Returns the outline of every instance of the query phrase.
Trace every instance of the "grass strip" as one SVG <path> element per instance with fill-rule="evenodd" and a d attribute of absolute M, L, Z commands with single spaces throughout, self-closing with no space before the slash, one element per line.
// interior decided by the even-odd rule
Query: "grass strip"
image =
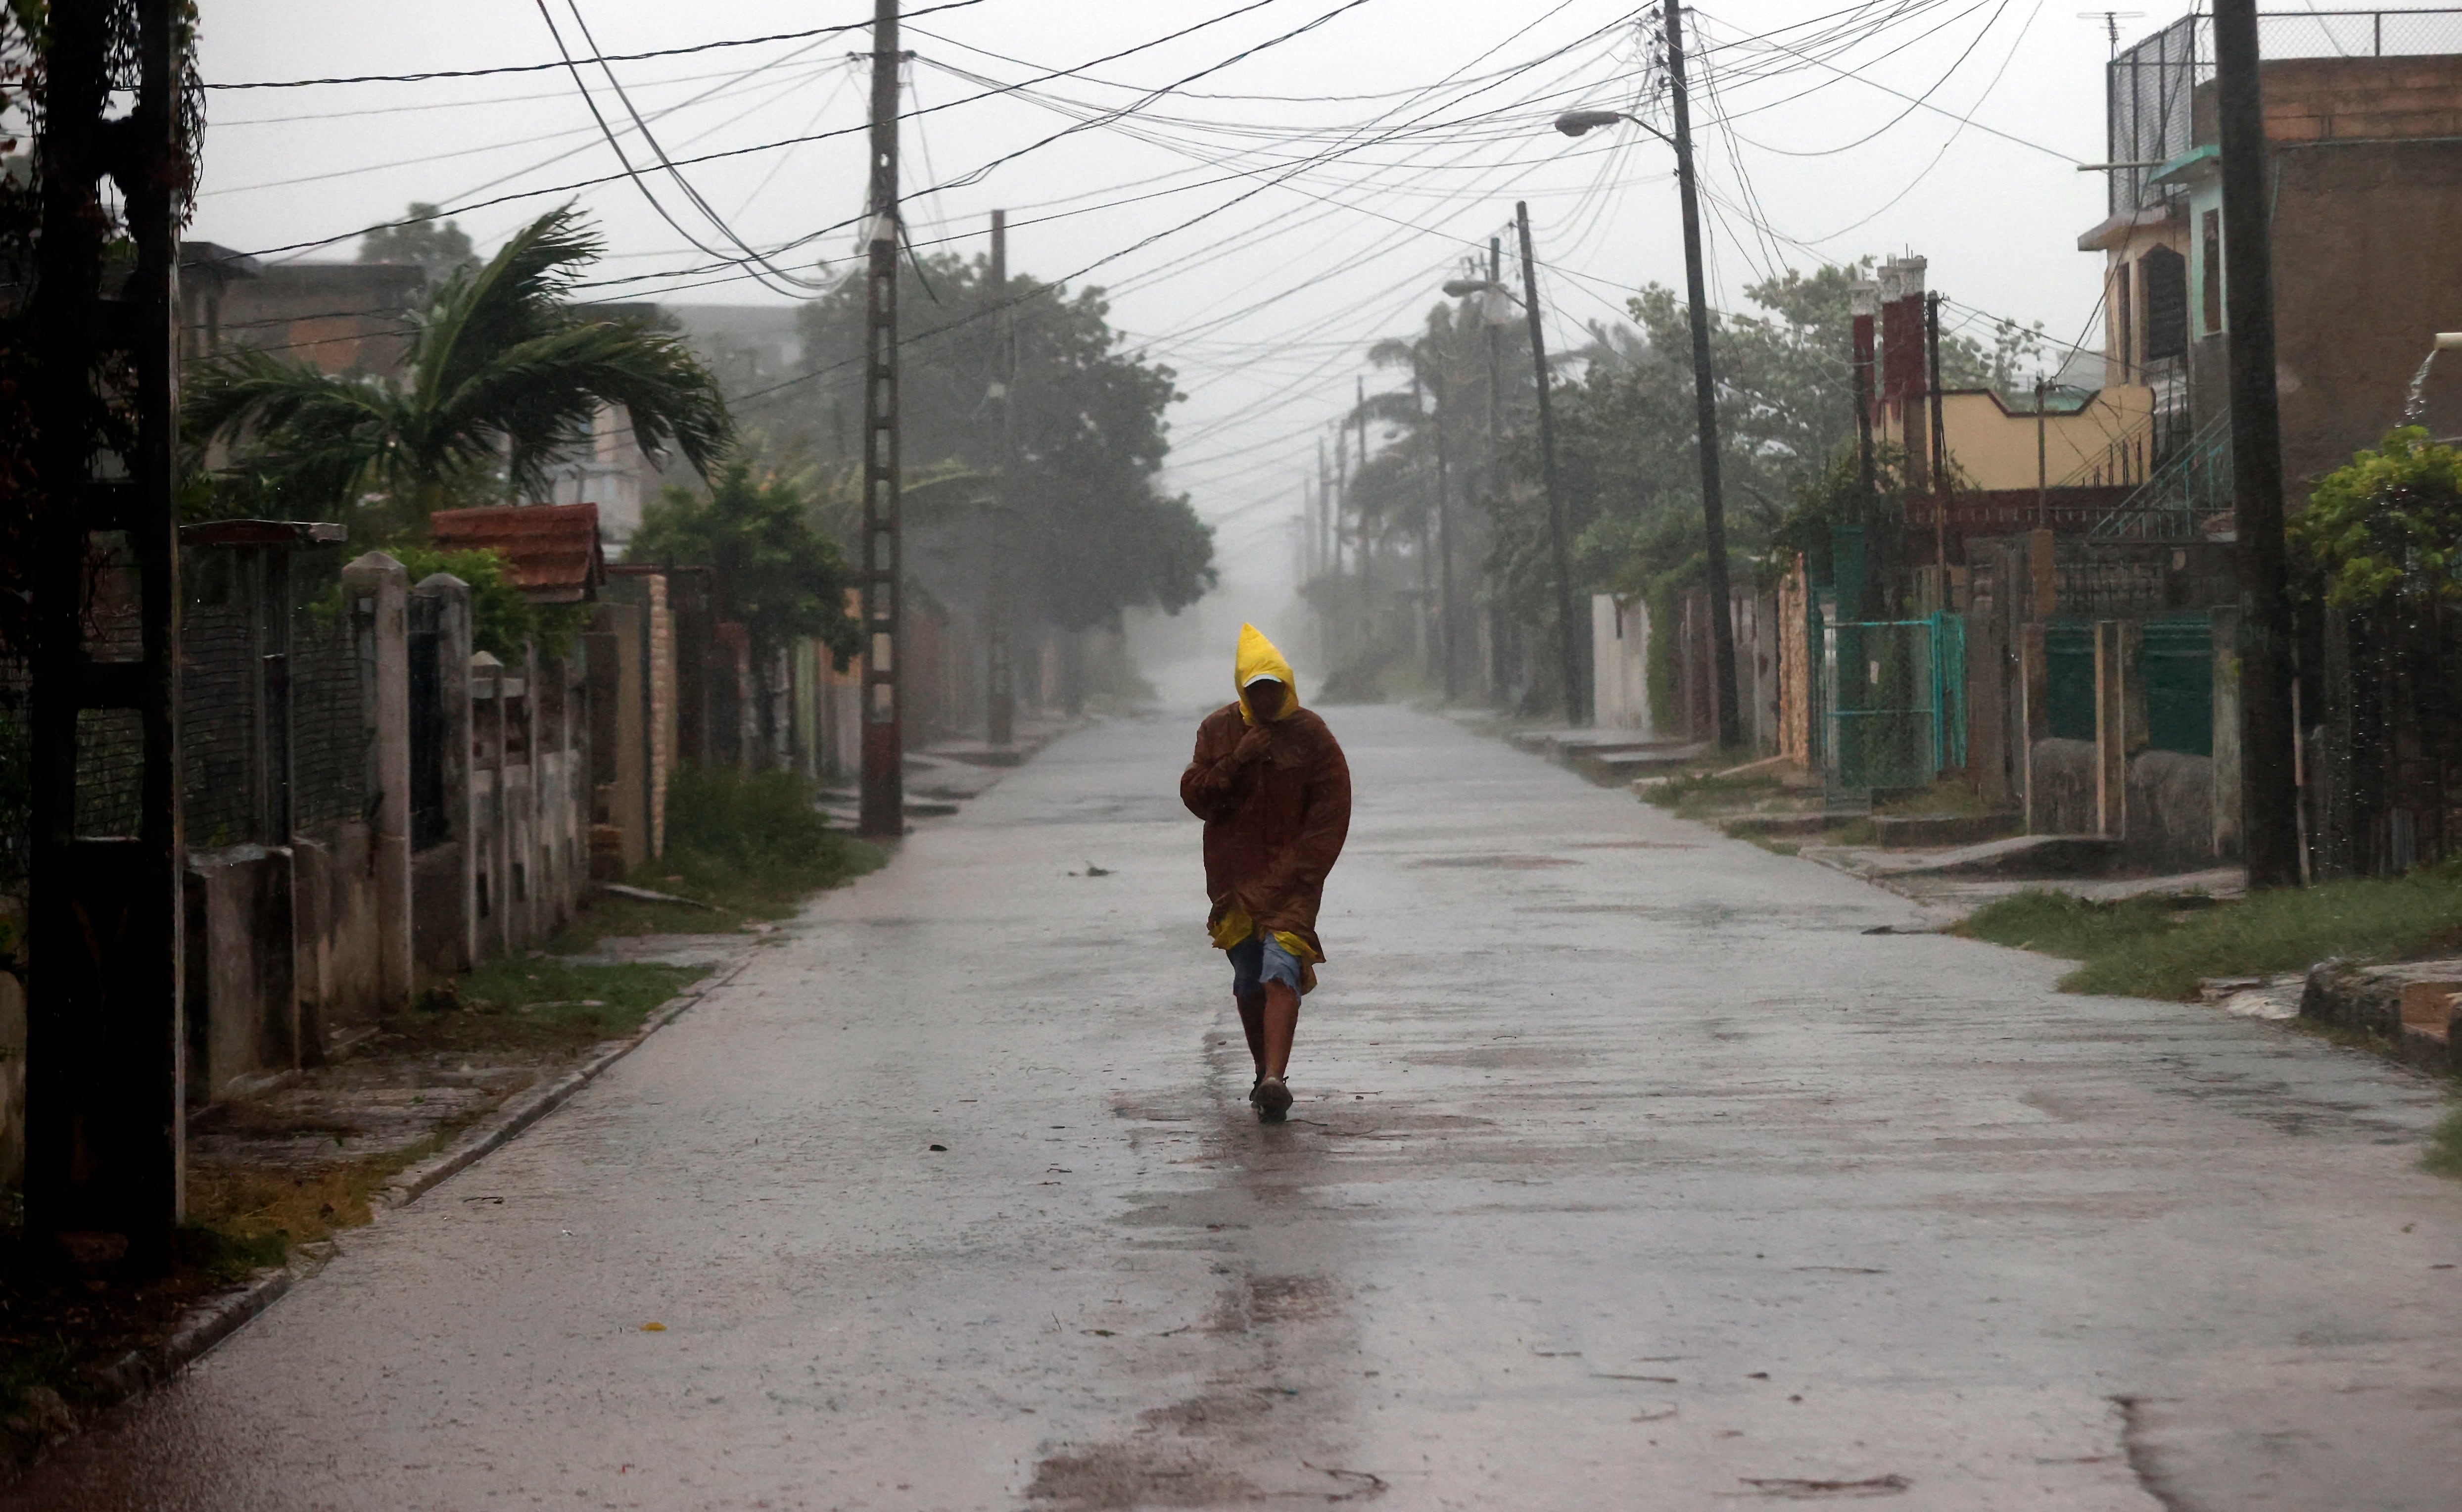
<path fill-rule="evenodd" d="M 2081 961 L 2060 983 L 2064 990 L 2177 1000 L 2193 997 L 2202 978 L 2301 970 L 2328 957 L 2398 960 L 2462 945 L 2462 870 L 2438 866 L 2395 878 L 2351 878 L 2223 901 L 2173 895 L 2104 902 L 2036 889 L 1987 905 L 1958 926 L 1963 935 Z"/>
<path fill-rule="evenodd" d="M 2430 1134 L 2428 1148 L 2421 1160 L 2422 1167 L 2432 1174 L 2462 1180 L 2462 1107 L 2456 1107 L 2448 1113 Z"/>
<path fill-rule="evenodd" d="M 1736 806 L 1738 800 L 1757 800 L 1774 794 L 1782 786 L 1782 779 L 1774 772 L 1752 772 L 1736 775 L 1721 775 L 1707 771 L 1681 772 L 1641 789 L 1642 800 L 1654 806 L 1672 810 L 1687 817 Z"/>

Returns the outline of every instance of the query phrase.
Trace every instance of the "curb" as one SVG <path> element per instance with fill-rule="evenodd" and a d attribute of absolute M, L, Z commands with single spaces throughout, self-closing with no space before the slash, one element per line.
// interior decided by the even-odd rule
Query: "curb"
<path fill-rule="evenodd" d="M 108 1413 L 117 1411 L 197 1361 L 323 1267 L 344 1246 L 340 1237 L 301 1247 L 298 1257 L 287 1265 L 260 1271 L 248 1281 L 184 1311 L 162 1341 L 129 1352 L 92 1372 L 110 1399 L 82 1416 L 75 1429 L 53 1439 L 53 1448 Z M 374 1200 L 371 1223 L 406 1205 L 520 1134 L 695 1005 L 709 992 L 729 983 L 751 963 L 756 946 L 653 1011 L 633 1036 L 610 1043 L 583 1064 L 544 1089 L 534 1089 L 507 1102 L 439 1155 L 402 1173 Z M 21 1465 L 0 1467 L 0 1488 L 12 1483 L 46 1457 L 40 1454 Z"/>
<path fill-rule="evenodd" d="M 750 949 L 742 957 L 653 1011 L 633 1036 L 609 1044 L 589 1060 L 543 1089 L 534 1088 L 507 1102 L 439 1155 L 401 1173 L 385 1187 L 379 1199 L 383 1211 L 399 1210 L 520 1134 L 698 1003 L 708 992 L 728 983 L 751 962 Z"/>

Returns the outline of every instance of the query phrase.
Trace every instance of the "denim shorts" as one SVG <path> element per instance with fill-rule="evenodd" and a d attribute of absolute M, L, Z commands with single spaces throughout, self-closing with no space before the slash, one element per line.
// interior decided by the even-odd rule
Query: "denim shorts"
<path fill-rule="evenodd" d="M 1287 985 L 1296 996 L 1302 989 L 1303 963 L 1284 948 L 1270 932 L 1262 932 L 1226 951 L 1234 973 L 1234 997 L 1245 999 L 1260 991 L 1263 983 L 1277 982 Z"/>

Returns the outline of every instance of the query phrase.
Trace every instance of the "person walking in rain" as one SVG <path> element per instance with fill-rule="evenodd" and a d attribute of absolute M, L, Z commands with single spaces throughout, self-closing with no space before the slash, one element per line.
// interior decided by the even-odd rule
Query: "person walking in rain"
<path fill-rule="evenodd" d="M 1179 782 L 1183 804 L 1204 823 L 1203 851 L 1212 941 L 1230 958 L 1233 990 L 1257 1073 L 1249 1098 L 1263 1122 L 1281 1122 L 1293 1101 L 1286 1080 L 1302 996 L 1315 985 L 1314 966 L 1327 959 L 1315 929 L 1325 880 L 1342 850 L 1350 822 L 1350 780 L 1342 750 L 1324 720 L 1301 706 L 1288 662 L 1263 634 L 1243 623 L 1235 659 L 1236 701 L 1210 714 L 1199 728 L 1194 756 Z"/>

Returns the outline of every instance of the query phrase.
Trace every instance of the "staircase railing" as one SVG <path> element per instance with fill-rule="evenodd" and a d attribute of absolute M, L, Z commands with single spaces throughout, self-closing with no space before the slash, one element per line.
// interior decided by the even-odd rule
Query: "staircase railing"
<path fill-rule="evenodd" d="M 2227 412 L 2218 413 L 2196 430 L 2181 449 L 2156 468 L 2144 484 L 2086 532 L 2091 539 L 2192 539 L 2200 534 L 2199 524 L 2205 517 L 2234 508 L 2229 417 Z"/>

